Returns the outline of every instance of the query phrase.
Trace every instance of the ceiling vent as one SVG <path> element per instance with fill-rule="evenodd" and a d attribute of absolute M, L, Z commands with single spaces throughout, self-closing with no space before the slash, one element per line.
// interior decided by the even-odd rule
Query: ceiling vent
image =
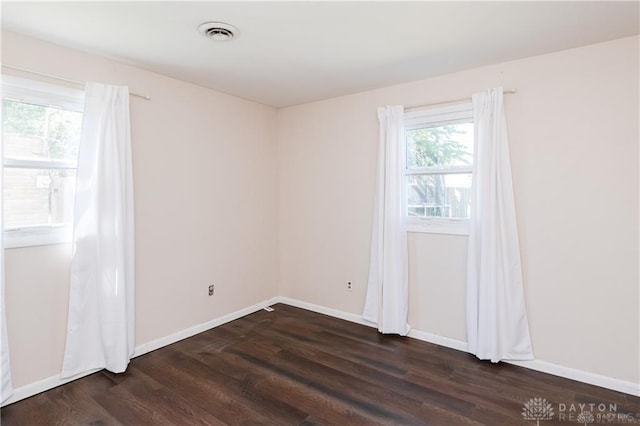
<path fill-rule="evenodd" d="M 232 25 L 220 22 L 207 22 L 200 25 L 199 28 L 200 33 L 209 38 L 215 41 L 230 41 L 239 37 L 240 33 L 238 29 Z"/>

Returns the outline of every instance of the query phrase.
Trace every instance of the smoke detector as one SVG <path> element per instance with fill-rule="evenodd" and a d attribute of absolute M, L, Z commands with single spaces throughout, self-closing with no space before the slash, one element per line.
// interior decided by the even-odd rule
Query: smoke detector
<path fill-rule="evenodd" d="M 215 41 L 230 41 L 239 37 L 240 33 L 238 29 L 232 25 L 220 22 L 207 22 L 202 24 L 198 27 L 201 34 Z"/>

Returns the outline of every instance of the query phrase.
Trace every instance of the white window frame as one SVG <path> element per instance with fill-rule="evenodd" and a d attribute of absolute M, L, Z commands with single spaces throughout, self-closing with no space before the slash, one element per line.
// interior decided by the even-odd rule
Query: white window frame
<path fill-rule="evenodd" d="M 443 218 L 424 218 L 408 216 L 407 201 L 407 176 L 411 175 L 457 173 L 473 173 L 473 165 L 465 166 L 415 168 L 408 169 L 405 157 L 403 167 L 405 177 L 403 181 L 405 198 L 403 208 L 407 217 L 407 232 L 458 235 L 469 235 L 469 219 Z M 470 99 L 468 102 L 437 106 L 405 112 L 404 119 L 405 145 L 406 143 L 406 132 L 416 128 L 445 126 L 454 124 L 473 123 L 473 108 Z"/>
<path fill-rule="evenodd" d="M 78 89 L 41 82 L 12 76 L 2 75 L 2 99 L 47 106 L 54 106 L 73 111 L 83 112 L 84 106 L 84 91 Z M 3 242 L 5 248 L 15 248 L 68 243 L 72 241 L 72 226 L 45 225 L 3 229 Z M 2 152 L 3 167 L 35 168 L 40 169 L 77 169 L 77 162 L 50 160 L 39 160 L 15 158 L 5 158 Z"/>

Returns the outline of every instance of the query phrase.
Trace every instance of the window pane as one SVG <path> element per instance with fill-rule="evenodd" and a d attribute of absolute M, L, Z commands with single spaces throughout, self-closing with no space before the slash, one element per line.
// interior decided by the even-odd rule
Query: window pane
<path fill-rule="evenodd" d="M 70 170 L 8 168 L 4 168 L 4 229 L 29 226 L 70 224 L 73 220 L 73 206 L 76 170 Z"/>
<path fill-rule="evenodd" d="M 82 121 L 82 113 L 48 106 L 35 105 L 16 101 L 4 100 L 3 132 L 4 152 L 5 157 L 36 160 L 46 160 L 51 159 L 77 161 L 78 150 Z"/>
<path fill-rule="evenodd" d="M 428 127 L 406 130 L 407 146 L 407 169 L 416 168 L 444 166 L 463 166 L 472 164 L 473 154 L 473 123 L 465 123 L 434 127 Z"/>
<path fill-rule="evenodd" d="M 452 218 L 460 218 L 464 219 L 470 217 L 470 200 L 472 177 L 470 173 L 462 173 L 458 174 L 443 174 L 413 175 L 407 176 L 408 182 L 407 188 L 408 192 L 408 215 L 413 217 Z"/>

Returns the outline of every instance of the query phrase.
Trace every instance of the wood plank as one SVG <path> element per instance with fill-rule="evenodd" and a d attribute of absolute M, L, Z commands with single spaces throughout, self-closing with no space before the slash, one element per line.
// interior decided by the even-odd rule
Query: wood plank
<path fill-rule="evenodd" d="M 558 404 L 614 404 L 618 413 L 640 419 L 640 398 L 507 364 L 482 362 L 469 354 L 404 337 L 381 335 L 374 329 L 279 303 L 273 312 L 260 311 L 132 360 L 126 373 L 114 374 L 103 371 L 49 391 L 2 408 L 0 414 L 2 425 L 220 425 L 260 424 L 273 425 L 528 425 L 536 423 L 522 417 L 523 404 L 534 397 L 544 397 L 558 409 Z M 559 418 L 557 412 L 553 419 L 543 421 L 545 426 L 571 424 Z"/>

